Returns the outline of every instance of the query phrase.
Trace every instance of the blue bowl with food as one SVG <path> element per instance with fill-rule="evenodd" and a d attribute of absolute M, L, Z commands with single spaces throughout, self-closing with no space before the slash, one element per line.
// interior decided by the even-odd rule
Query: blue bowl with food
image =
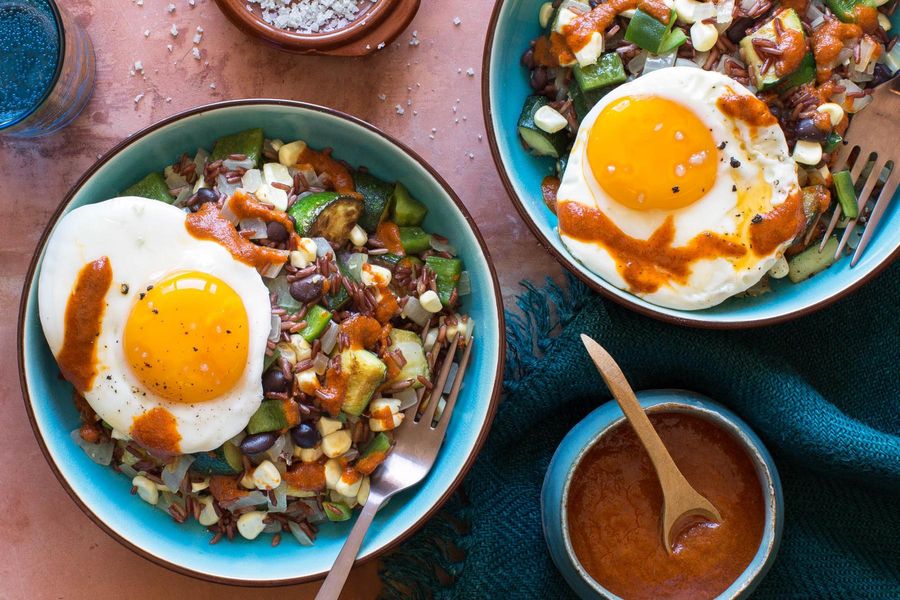
<path fill-rule="evenodd" d="M 495 162 L 514 204 L 540 241 L 568 268 L 601 294 L 644 314 L 685 325 L 728 328 L 769 324 L 806 314 L 852 292 L 892 261 L 900 251 L 900 209 L 896 201 L 885 211 L 862 257 L 852 268 L 850 257 L 889 173 L 880 167 L 858 165 L 852 174 L 834 163 L 849 122 L 871 103 L 873 87 L 895 75 L 900 65 L 900 50 L 891 40 L 899 18 L 882 7 L 860 7 L 858 12 L 830 0 L 813 0 L 800 8 L 741 0 L 721 2 L 613 0 L 609 2 L 498 0 L 489 26 L 484 58 L 483 87 L 485 118 Z M 870 171 L 875 190 L 868 203 L 860 207 L 857 196 Z"/>
<path fill-rule="evenodd" d="M 393 499 L 377 516 L 360 554 L 361 561 L 377 556 L 410 535 L 446 500 L 469 468 L 488 431 L 498 398 L 504 351 L 501 299 L 487 248 L 465 208 L 443 180 L 409 149 L 367 123 L 325 108 L 282 100 L 240 100 L 206 106 L 175 115 L 134 135 L 101 158 L 74 187 L 47 225 L 26 278 L 20 317 L 19 365 L 28 414 L 47 460 L 73 500 L 105 531 L 139 554 L 182 573 L 226 583 L 272 585 L 305 581 L 326 575 L 368 493 L 369 479 L 389 452 L 404 411 L 429 389 L 435 365 L 447 358 L 448 344 L 478 342 L 441 453 L 424 483 Z"/>
<path fill-rule="evenodd" d="M 664 547 L 661 533 L 662 492 L 650 459 L 616 402 L 606 402 L 578 423 L 563 439 L 549 465 L 542 488 L 541 507 L 544 533 L 553 561 L 573 590 L 584 600 L 630 598 L 710 598 L 731 599 L 748 597 L 775 561 L 784 522 L 782 487 L 774 462 L 760 439 L 746 423 L 726 408 L 698 394 L 680 390 L 638 391 L 637 397 L 682 473 L 695 489 L 715 505 L 723 519 L 716 524 L 700 521 L 688 524 L 675 536 L 671 554 Z"/>

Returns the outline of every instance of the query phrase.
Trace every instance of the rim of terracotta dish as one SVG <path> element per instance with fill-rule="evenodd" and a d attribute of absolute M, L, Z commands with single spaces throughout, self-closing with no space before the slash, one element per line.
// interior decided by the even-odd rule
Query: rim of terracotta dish
<path fill-rule="evenodd" d="M 617 295 L 588 277 L 583 269 L 557 249 L 530 216 L 514 187 L 501 156 L 492 119 L 490 84 L 491 74 L 490 67 L 494 43 L 494 38 L 501 11 L 507 0 L 496 0 L 488 25 L 482 61 L 482 110 L 493 160 L 507 193 L 520 216 L 543 247 L 562 265 L 590 288 L 606 298 L 640 314 L 665 322 L 683 326 L 705 329 L 747 329 L 782 323 L 814 313 L 844 298 L 876 277 L 900 255 L 900 245 L 870 272 L 839 291 L 805 307 L 767 318 L 729 321 L 717 321 L 700 318 L 687 318 L 666 314 L 640 304 L 629 298 Z M 701 315 L 701 311 L 693 314 Z"/>
<path fill-rule="evenodd" d="M 330 31 L 318 33 L 302 33 L 297 31 L 280 29 L 264 21 L 257 11 L 258 7 L 252 12 L 246 9 L 247 0 L 215 0 L 218 6 L 234 24 L 246 32 L 282 47 L 307 50 L 327 51 L 354 41 L 376 27 L 398 5 L 398 0 L 379 0 L 347 26 Z"/>
<path fill-rule="evenodd" d="M 84 173 L 66 195 L 42 232 L 27 271 L 20 302 L 17 331 L 17 352 L 19 379 L 28 418 L 43 455 L 61 485 L 83 513 L 112 538 L 140 556 L 174 572 L 217 583 L 248 587 L 276 587 L 316 581 L 327 575 L 327 571 L 293 578 L 263 581 L 226 578 L 192 570 L 150 553 L 122 537 L 94 513 L 80 498 L 71 487 L 46 447 L 32 409 L 32 402 L 27 383 L 24 356 L 24 330 L 28 299 L 32 291 L 32 281 L 42 252 L 52 229 L 76 193 L 97 170 L 111 160 L 125 148 L 160 128 L 188 117 L 218 109 L 246 106 L 286 106 L 310 110 L 337 117 L 363 127 L 403 151 L 427 171 L 444 190 L 462 214 L 471 229 L 488 264 L 493 294 L 498 310 L 499 341 L 497 366 L 485 421 L 470 453 L 459 472 L 441 497 L 421 518 L 407 527 L 393 540 L 355 562 L 357 566 L 382 556 L 400 545 L 420 529 L 446 502 L 457 489 L 473 464 L 489 433 L 499 402 L 505 359 L 505 325 L 502 298 L 495 268 L 483 237 L 465 206 L 449 185 L 419 154 L 387 133 L 363 120 L 338 110 L 300 101 L 261 98 L 224 101 L 207 104 L 180 112 L 147 127 L 123 140 L 106 153 Z"/>
<path fill-rule="evenodd" d="M 783 507 L 778 505 L 775 478 L 759 448 L 741 429 L 736 423 L 712 409 L 694 406 L 676 401 L 666 401 L 647 408 L 646 413 L 653 414 L 672 412 L 694 414 L 713 422 L 739 442 L 753 461 L 760 485 L 760 490 L 764 495 L 768 511 L 760 544 L 750 563 L 728 587 L 740 580 L 744 580 L 741 586 L 728 599 L 736 598 L 756 584 L 759 577 L 765 574 L 769 567 L 767 563 L 778 542 L 778 520 Z M 588 452 L 606 435 L 627 420 L 623 414 L 598 432 L 580 451 L 568 469 L 562 492 L 560 516 L 563 541 L 567 555 L 581 578 L 596 592 L 606 598 L 615 599 L 621 598 L 591 576 L 582 565 L 574 550 L 568 527 L 568 503 L 569 489 L 576 470 Z M 765 558 L 758 566 L 754 566 L 761 549 Z"/>

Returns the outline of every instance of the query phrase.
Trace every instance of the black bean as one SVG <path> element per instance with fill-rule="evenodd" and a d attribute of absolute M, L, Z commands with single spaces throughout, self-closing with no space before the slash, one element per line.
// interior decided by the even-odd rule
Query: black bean
<path fill-rule="evenodd" d="M 531 69 L 534 67 L 534 52 L 533 48 L 529 48 L 529 49 L 525 51 L 521 57 L 521 64 L 525 67 Z"/>
<path fill-rule="evenodd" d="M 283 392 L 287 391 L 287 381 L 282 370 L 276 366 L 275 368 L 271 368 L 263 374 L 262 383 L 264 392 Z"/>
<path fill-rule="evenodd" d="M 318 442 L 320 438 L 318 431 L 313 427 L 312 423 L 304 422 L 291 429 L 291 436 L 295 444 L 302 448 L 314 448 Z"/>
<path fill-rule="evenodd" d="M 547 69 L 543 67 L 539 67 L 532 71 L 530 82 L 532 88 L 537 91 L 543 90 L 547 83 Z"/>
<path fill-rule="evenodd" d="M 292 297 L 300 302 L 307 303 L 317 300 L 323 292 L 325 279 L 321 274 L 314 274 L 292 283 L 289 290 Z"/>
<path fill-rule="evenodd" d="M 753 25 L 753 19 L 746 17 L 741 17 L 734 20 L 726 32 L 727 37 L 732 43 L 737 43 L 745 37 L 747 28 Z"/>
<path fill-rule="evenodd" d="M 211 188 L 200 188 L 190 201 L 189 200 L 188 206 L 194 211 L 198 210 L 201 205 L 210 202 L 217 202 L 219 198 L 218 194 Z"/>
<path fill-rule="evenodd" d="M 240 444 L 240 449 L 243 454 L 248 455 L 257 454 L 265 451 L 273 446 L 277 438 L 276 432 L 266 432 L 249 435 L 242 440 Z"/>
<path fill-rule="evenodd" d="M 797 139 L 819 142 L 824 142 L 827 138 L 829 132 L 821 129 L 817 126 L 814 120 L 810 118 L 803 118 L 798 121 L 795 127 L 795 134 Z"/>
<path fill-rule="evenodd" d="M 277 242 L 284 242 L 288 240 L 289 235 L 287 229 L 280 223 L 276 221 L 268 222 L 267 229 L 267 236 L 270 241 Z"/>
<path fill-rule="evenodd" d="M 875 64 L 874 73 L 874 79 L 870 82 L 870 87 L 875 87 L 891 79 L 892 74 L 886 65 L 879 62 Z"/>

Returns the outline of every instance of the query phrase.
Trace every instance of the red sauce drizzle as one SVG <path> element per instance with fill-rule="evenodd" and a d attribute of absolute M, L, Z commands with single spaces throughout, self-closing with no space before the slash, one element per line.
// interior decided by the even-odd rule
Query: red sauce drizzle
<path fill-rule="evenodd" d="M 195 238 L 214 241 L 221 245 L 230 252 L 235 259 L 259 270 L 263 270 L 274 264 L 279 265 L 287 261 L 287 256 L 275 249 L 257 245 L 242 237 L 238 232 L 232 222 L 222 216 L 218 208 L 212 203 L 206 203 L 200 206 L 199 212 L 187 214 L 185 221 L 185 226 L 188 232 Z"/>
<path fill-rule="evenodd" d="M 775 207 L 771 211 L 752 220 L 749 227 L 751 247 L 754 253 L 759 256 L 772 253 L 781 244 L 796 237 L 801 231 L 806 220 L 803 210 L 802 192 L 798 189 L 794 189 L 784 202 Z"/>
<path fill-rule="evenodd" d="M 542 179 L 541 185 L 542 197 L 546 206 L 555 214 L 556 213 L 557 195 L 560 184 L 559 178 L 552 176 L 547 176 Z"/>
<path fill-rule="evenodd" d="M 376 237 L 392 254 L 405 255 L 400 238 L 399 228 L 395 223 L 388 221 L 383 221 L 378 226 L 376 230 Z"/>
<path fill-rule="evenodd" d="M 340 162 L 334 159 L 331 155 L 330 149 L 320 152 L 313 150 L 307 146 L 299 156 L 297 160 L 297 165 L 308 164 L 318 173 L 324 173 L 328 175 L 334 187 L 335 191 L 342 194 L 357 197 L 362 197 L 356 191 L 353 181 L 348 169 Z"/>
<path fill-rule="evenodd" d="M 105 297 L 112 283 L 112 270 L 108 257 L 102 257 L 83 266 L 77 277 L 74 288 L 67 302 L 64 320 L 64 337 L 62 347 L 56 358 L 62 374 L 80 393 L 90 389 L 97 372 L 97 349 L 96 342 L 100 334 L 102 318 L 106 308 Z"/>
<path fill-rule="evenodd" d="M 817 80 L 821 83 L 831 78 L 833 68 L 841 51 L 844 47 L 844 42 L 861 38 L 862 30 L 860 25 L 844 23 L 833 17 L 829 18 L 812 33 L 812 43 L 813 51 L 817 65 Z"/>
<path fill-rule="evenodd" d="M 722 516 L 721 523 L 698 522 L 689 527 L 676 538 L 674 555 L 667 554 L 660 537 L 662 493 L 650 460 L 628 423 L 615 426 L 590 449 L 575 470 L 567 496 L 567 524 L 576 556 L 591 577 L 618 596 L 629 598 L 712 598 L 724 591 L 751 562 L 761 543 L 765 520 L 764 498 L 755 467 L 746 450 L 730 434 L 703 418 L 681 413 L 650 414 L 650 419 L 680 469 L 691 484 L 714 504 Z"/>
<path fill-rule="evenodd" d="M 726 115 L 743 121 L 752 127 L 768 126 L 777 124 L 777 120 L 771 112 L 768 106 L 756 96 L 745 94 L 725 93 L 716 102 L 717 107 Z"/>
<path fill-rule="evenodd" d="M 180 444 L 181 436 L 177 428 L 177 422 L 174 416 L 166 409 L 162 407 L 155 407 L 141 415 L 134 418 L 130 433 L 139 444 L 152 451 L 167 455 L 180 454 Z"/>
<path fill-rule="evenodd" d="M 584 47 L 590 40 L 594 32 L 603 32 L 611 25 L 618 14 L 630 9 L 639 8 L 659 21 L 667 24 L 670 14 L 670 8 L 659 0 L 609 0 L 611 1 L 599 4 L 595 8 L 576 17 L 564 28 L 566 42 L 571 51 L 576 52 Z"/>
<path fill-rule="evenodd" d="M 320 491 L 325 489 L 326 485 L 325 472 L 324 465 L 320 463 L 313 463 L 295 462 L 285 474 L 284 479 L 291 486 L 302 490 L 313 491 Z"/>

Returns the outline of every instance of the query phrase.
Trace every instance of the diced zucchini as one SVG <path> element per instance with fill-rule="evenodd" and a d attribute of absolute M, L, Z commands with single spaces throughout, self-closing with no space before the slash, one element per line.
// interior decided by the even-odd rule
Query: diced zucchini
<path fill-rule="evenodd" d="M 347 505 L 342 502 L 323 501 L 322 504 L 323 511 L 329 521 L 336 522 L 348 521 L 352 515 L 352 511 Z"/>
<path fill-rule="evenodd" d="M 802 252 L 792 257 L 789 261 L 789 270 L 788 277 L 794 284 L 803 281 L 834 264 L 835 260 L 835 255 L 838 245 L 838 239 L 835 237 L 830 237 L 822 251 L 819 251 L 819 243 L 809 247 Z"/>
<path fill-rule="evenodd" d="M 208 162 L 227 159 L 230 155 L 237 154 L 246 155 L 247 159 L 252 160 L 255 166 L 259 166 L 259 161 L 262 155 L 262 149 L 264 141 L 263 129 L 256 128 L 240 132 L 219 138 L 216 142 Z"/>
<path fill-rule="evenodd" d="M 341 352 L 341 369 L 348 374 L 344 400 L 341 408 L 344 413 L 351 415 L 358 416 L 364 412 L 373 395 L 384 381 L 387 369 L 386 365 L 373 353 L 362 349 L 348 349 Z"/>
<path fill-rule="evenodd" d="M 212 475 L 233 475 L 243 471 L 241 453 L 237 446 L 226 441 L 222 446 L 213 451 L 196 453 L 193 455 L 195 460 L 191 463 L 190 470 L 200 473 Z"/>
<path fill-rule="evenodd" d="M 607 93 L 613 89 L 613 87 L 601 88 L 587 92 L 583 92 L 577 84 L 570 84 L 568 89 L 573 102 L 574 109 L 579 122 L 585 118 L 588 113 Z"/>
<path fill-rule="evenodd" d="M 354 171 L 352 176 L 356 190 L 363 197 L 363 212 L 358 221 L 359 226 L 369 233 L 375 232 L 379 223 L 388 217 L 392 205 L 394 186 L 366 172 Z"/>
<path fill-rule="evenodd" d="M 365 447 L 356 463 L 355 467 L 359 472 L 367 475 L 372 473 L 385 459 L 391 447 L 391 440 L 385 433 L 379 432 Z"/>
<path fill-rule="evenodd" d="M 430 371 L 420 336 L 413 332 L 401 329 L 392 329 L 390 336 L 391 344 L 388 351 L 400 350 L 406 362 L 388 383 L 394 383 L 412 379 L 414 388 L 419 388 L 423 386 L 417 379 L 419 375 L 430 378 Z"/>
<path fill-rule="evenodd" d="M 439 296 L 443 305 L 446 306 L 450 303 L 450 298 L 454 289 L 456 288 L 462 269 L 462 260 L 454 258 L 449 259 L 437 256 L 430 256 L 425 259 L 426 264 L 436 275 L 436 282 Z"/>
<path fill-rule="evenodd" d="M 753 45 L 753 40 L 760 39 L 776 43 L 776 33 L 774 21 L 778 19 L 783 29 L 789 29 L 801 32 L 805 44 L 805 37 L 800 19 L 794 9 L 786 9 L 781 11 L 761 27 L 740 41 L 740 50 L 747 64 L 756 85 L 760 91 L 776 88 L 784 90 L 815 80 L 816 66 L 813 54 L 809 52 L 805 55 L 798 69 L 794 72 L 780 75 L 776 73 L 774 67 L 768 69 L 764 75 L 760 72 L 764 61 L 757 53 Z"/>
<path fill-rule="evenodd" d="M 307 342 L 311 343 L 316 339 L 321 336 L 331 320 L 332 313 L 318 305 L 314 305 L 309 310 L 304 318 L 307 323 L 305 327 L 298 332 Z"/>
<path fill-rule="evenodd" d="M 823 146 L 823 151 L 827 153 L 833 152 L 843 140 L 842 136 L 832 131 L 828 136 Z"/>
<path fill-rule="evenodd" d="M 687 41 L 687 36 L 681 28 L 674 28 L 665 37 L 658 51 L 659 55 L 666 55 L 675 50 Z"/>
<path fill-rule="evenodd" d="M 670 11 L 670 17 L 666 23 L 662 23 L 653 16 L 638 7 L 629 23 L 625 33 L 625 39 L 654 54 L 658 54 L 674 23 L 674 11 Z"/>
<path fill-rule="evenodd" d="M 825 0 L 825 4 L 831 12 L 843 22 L 848 23 L 856 23 L 858 20 L 857 6 L 872 7 L 876 7 L 886 2 L 875 0 Z"/>
<path fill-rule="evenodd" d="M 332 242 L 343 244 L 349 237 L 350 231 L 355 226 L 363 211 L 363 203 L 361 199 L 329 191 L 311 194 L 299 200 L 292 206 L 288 210 L 289 215 L 294 219 L 296 232 L 303 237 L 322 237 Z"/>
<path fill-rule="evenodd" d="M 599 60 L 592 65 L 583 68 L 577 65 L 572 69 L 576 82 L 583 92 L 587 92 L 622 83 L 626 81 L 624 66 L 620 57 L 617 52 L 610 52 L 601 56 Z"/>
<path fill-rule="evenodd" d="M 533 95 L 526 98 L 518 123 L 518 131 L 523 140 L 534 154 L 541 156 L 549 156 L 557 158 L 564 153 L 568 142 L 568 137 L 564 130 L 553 133 L 545 132 L 535 124 L 534 115 L 540 108 L 549 104 L 548 99 L 543 96 Z"/>
<path fill-rule="evenodd" d="M 247 426 L 247 430 L 250 435 L 266 432 L 282 430 L 288 426 L 288 419 L 284 412 L 281 400 L 263 400 L 260 406 L 250 419 Z"/>
<path fill-rule="evenodd" d="M 422 224 L 427 214 L 428 210 L 424 204 L 411 196 L 408 190 L 401 183 L 397 182 L 394 189 L 393 200 L 392 216 L 391 220 L 400 227 L 409 226 L 418 226 Z"/>
<path fill-rule="evenodd" d="M 429 249 L 431 241 L 431 235 L 427 233 L 420 227 L 399 227 L 400 239 L 404 252 L 408 254 L 418 254 Z"/>
<path fill-rule="evenodd" d="M 322 301 L 327 309 L 333 312 L 340 310 L 350 301 L 350 295 L 343 285 L 339 285 L 337 288 L 333 288 L 323 297 Z M 346 262 L 347 254 L 340 252 L 335 257 L 335 261 L 341 274 L 350 278 L 354 279 L 353 275 L 347 266 Z"/>
<path fill-rule="evenodd" d="M 175 199 L 170 193 L 163 174 L 159 172 L 152 172 L 139 181 L 121 192 L 121 196 L 134 196 L 157 200 L 165 202 L 169 204 L 173 203 Z"/>
<path fill-rule="evenodd" d="M 857 217 L 859 212 L 857 198 L 850 172 L 847 170 L 844 170 L 833 173 L 833 183 L 837 198 L 840 204 L 843 214 L 848 218 L 852 219 Z"/>

